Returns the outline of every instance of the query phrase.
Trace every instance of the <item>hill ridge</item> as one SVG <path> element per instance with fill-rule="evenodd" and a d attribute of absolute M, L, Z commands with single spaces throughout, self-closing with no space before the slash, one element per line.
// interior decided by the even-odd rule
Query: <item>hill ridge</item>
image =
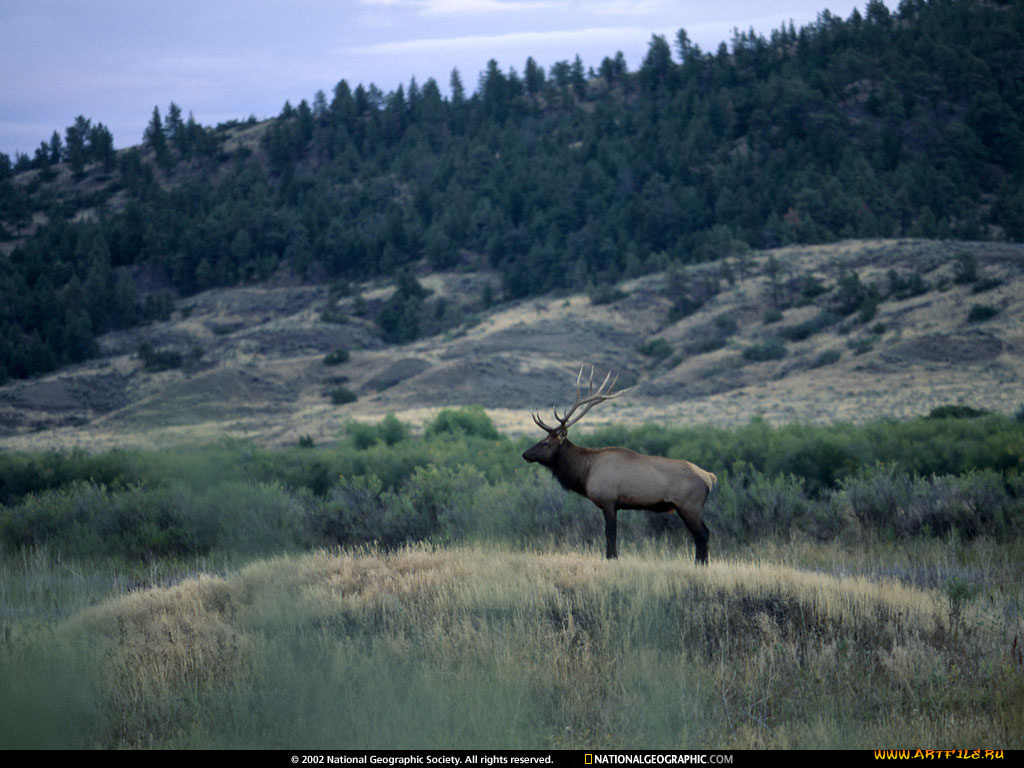
<path fill-rule="evenodd" d="M 83 117 L 30 158 L 0 165 L 0 380 L 29 378 L 97 355 L 97 336 L 169 317 L 175 302 L 213 288 L 290 279 L 346 285 L 474 266 L 495 270 L 488 302 L 585 289 L 598 299 L 612 299 L 611 287 L 626 278 L 702 262 L 741 259 L 747 250 L 875 237 L 992 240 L 1024 238 L 1020 158 L 1024 156 L 1024 8 L 1019 4 L 914 0 L 893 13 L 876 1 L 844 20 L 824 11 L 814 24 L 776 29 L 769 37 L 745 31 L 713 53 L 700 51 L 680 29 L 673 42 L 654 34 L 640 69 L 632 74 L 607 58 L 594 78 L 567 62 L 523 76 L 489 61 L 474 95 L 443 98 L 435 81 L 389 92 L 338 82 L 329 100 L 322 92 L 264 123 L 237 123 L 208 128 L 181 119 L 180 108 L 154 109 L 144 145 L 113 155 L 104 134 Z M 399 301 L 376 307 L 385 342 L 405 341 L 463 321 L 432 301 L 433 314 L 418 312 L 416 288 L 407 280 Z"/>

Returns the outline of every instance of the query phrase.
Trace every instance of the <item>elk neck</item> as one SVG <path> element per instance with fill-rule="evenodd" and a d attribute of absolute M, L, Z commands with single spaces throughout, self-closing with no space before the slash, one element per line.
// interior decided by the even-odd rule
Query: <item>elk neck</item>
<path fill-rule="evenodd" d="M 592 450 L 575 445 L 566 439 L 559 448 L 552 463 L 548 467 L 561 485 L 566 489 L 586 496 L 586 481 L 590 471 L 591 462 L 590 457 Z"/>

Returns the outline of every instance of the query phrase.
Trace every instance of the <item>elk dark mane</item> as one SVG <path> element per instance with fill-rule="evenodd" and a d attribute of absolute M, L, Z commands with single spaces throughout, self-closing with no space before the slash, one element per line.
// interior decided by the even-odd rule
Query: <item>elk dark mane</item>
<path fill-rule="evenodd" d="M 584 449 L 580 448 L 565 440 L 555 456 L 555 461 L 547 466 L 564 489 L 586 496 L 585 485 L 589 468 L 589 461 Z"/>

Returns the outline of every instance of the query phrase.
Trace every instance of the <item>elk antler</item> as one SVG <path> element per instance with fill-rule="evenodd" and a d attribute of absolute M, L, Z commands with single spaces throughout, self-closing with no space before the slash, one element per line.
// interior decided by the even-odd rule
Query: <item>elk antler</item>
<path fill-rule="evenodd" d="M 631 388 L 613 392 L 618 376 L 613 377 L 610 370 L 598 388 L 594 390 L 594 367 L 592 366 L 588 383 L 588 390 L 586 396 L 582 395 L 581 386 L 583 367 L 579 371 L 576 382 L 576 399 L 572 406 L 567 409 L 562 416 L 558 416 L 557 409 L 553 408 L 554 418 L 559 422 L 559 427 L 551 428 L 544 423 L 535 412 L 531 415 L 537 425 L 550 433 L 560 432 L 565 433 L 572 426 L 577 423 L 597 404 L 617 397 L 629 391 Z M 583 409 L 574 417 L 573 415 L 582 405 Z"/>

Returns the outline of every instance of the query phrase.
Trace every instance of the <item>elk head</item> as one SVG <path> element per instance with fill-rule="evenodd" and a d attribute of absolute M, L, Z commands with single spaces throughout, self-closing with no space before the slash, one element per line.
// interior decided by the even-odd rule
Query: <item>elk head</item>
<path fill-rule="evenodd" d="M 627 392 L 629 388 L 614 393 L 613 389 L 618 377 L 613 378 L 610 371 L 595 391 L 594 384 L 594 370 L 592 366 L 587 386 L 587 394 L 582 393 L 583 370 L 582 366 L 577 377 L 575 402 L 560 416 L 553 406 L 553 414 L 558 426 L 552 427 L 543 422 L 535 411 L 532 416 L 535 423 L 549 434 L 544 439 L 532 446 L 523 453 L 523 458 L 528 462 L 536 462 L 550 467 L 555 461 L 560 448 L 567 442 L 567 433 L 569 428 L 580 421 L 593 407 L 600 403 L 617 397 Z"/>

